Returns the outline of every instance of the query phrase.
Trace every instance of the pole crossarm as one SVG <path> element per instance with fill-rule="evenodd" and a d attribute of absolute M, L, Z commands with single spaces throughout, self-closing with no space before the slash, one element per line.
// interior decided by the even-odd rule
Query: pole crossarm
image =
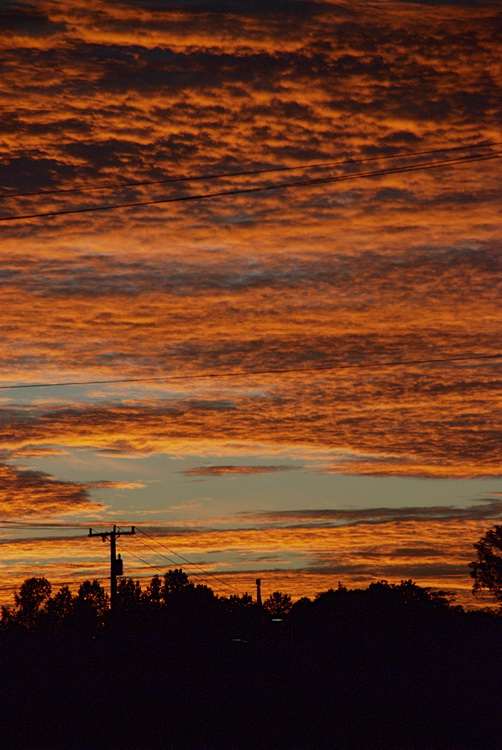
<path fill-rule="evenodd" d="M 112 531 L 106 532 L 99 532 L 89 527 L 89 532 L 88 536 L 93 537 L 100 536 L 104 542 L 113 535 L 117 538 L 124 535 L 133 535 L 136 533 L 135 526 L 131 526 L 131 531 L 125 531 L 118 527 L 114 525 Z"/>

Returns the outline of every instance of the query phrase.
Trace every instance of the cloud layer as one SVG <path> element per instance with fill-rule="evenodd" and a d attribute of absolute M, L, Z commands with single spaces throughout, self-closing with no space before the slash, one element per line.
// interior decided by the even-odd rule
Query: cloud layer
<path fill-rule="evenodd" d="M 191 527 L 181 524 L 144 527 L 147 537 L 138 528 L 136 536 L 119 539 L 119 548 L 126 565 L 126 575 L 146 579 L 163 570 L 181 566 L 198 581 L 211 586 L 219 593 L 227 596 L 237 590 L 253 593 L 255 577 L 261 577 L 266 595 L 279 588 L 297 598 L 305 595 L 312 596 L 341 582 L 345 585 L 359 587 L 381 579 L 394 581 L 411 578 L 421 585 L 451 590 L 457 595 L 457 602 L 469 607 L 490 605 L 487 599 L 475 600 L 472 596 L 468 564 L 474 557 L 473 544 L 482 536 L 487 526 L 500 521 L 502 504 L 499 498 L 488 497 L 464 509 L 448 506 L 405 508 L 334 509 L 239 514 L 232 518 L 213 519 L 209 525 Z M 3 542 L 0 570 L 0 589 L 6 602 L 11 600 L 11 592 L 1 587 L 12 585 L 34 570 L 52 579 L 77 585 L 84 575 L 106 579 L 108 572 L 102 549 L 85 537 L 86 529 L 69 537 L 57 537 L 29 542 L 22 538 Z M 63 527 L 58 534 L 68 534 Z M 120 525 L 128 526 L 127 518 Z"/>
<path fill-rule="evenodd" d="M 129 480 L 70 481 L 71 452 L 82 449 L 111 460 L 163 454 L 191 459 L 184 475 L 199 482 L 233 476 L 219 488 L 261 474 L 271 485 L 285 475 L 292 455 L 311 479 L 314 498 L 319 473 L 454 479 L 498 476 L 502 465 L 496 405 L 500 392 L 497 359 L 364 368 L 368 364 L 495 354 L 500 332 L 500 162 L 496 159 L 425 170 L 363 177 L 365 173 L 475 155 L 499 154 L 501 77 L 497 59 L 498 2 L 365 2 L 296 0 L 276 2 L 185 2 L 42 0 L 36 6 L 14 1 L 4 4 L 0 146 L 0 218 L 262 187 L 265 191 L 136 208 L 3 222 L 0 297 L 2 316 L 0 446 L 3 519 L 103 513 L 106 488 L 130 485 Z M 452 508 L 358 511 L 286 511 L 260 516 L 254 507 L 235 507 L 276 535 L 273 549 L 262 549 L 249 530 L 240 552 L 254 561 L 272 555 L 287 578 L 295 551 L 306 580 L 321 570 L 370 572 L 370 552 L 341 561 L 308 552 L 308 533 L 332 533 L 373 535 L 372 529 L 420 528 L 420 539 L 378 553 L 380 569 L 397 576 L 406 570 L 447 576 L 446 557 L 432 554 L 441 526 L 476 535 L 499 509 L 491 501 L 465 510 Z M 11 384 L 138 378 L 135 383 L 74 388 L 6 390 Z M 270 191 L 271 185 L 329 177 L 358 178 Z M 305 371 L 227 378 L 227 372 L 296 369 Z M 222 531 L 211 551 L 234 544 Z M 147 383 L 141 379 L 166 376 L 194 379 Z M 44 472 L 34 466 L 54 460 L 59 470 Z M 456 547 L 451 575 L 457 575 L 460 555 Z M 330 364 L 341 369 L 308 370 Z"/>
<path fill-rule="evenodd" d="M 92 501 L 89 495 L 89 486 L 81 484 L 58 480 L 42 472 L 3 465 L 0 469 L 1 488 L 0 493 L 0 520 L 5 520 L 11 518 L 44 517 L 74 512 L 87 513 L 99 510 L 101 505 Z"/>

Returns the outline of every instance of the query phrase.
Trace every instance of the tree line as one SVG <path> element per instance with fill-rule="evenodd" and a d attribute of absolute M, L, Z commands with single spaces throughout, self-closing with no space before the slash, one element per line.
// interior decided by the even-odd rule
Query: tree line
<path fill-rule="evenodd" d="M 166 571 L 163 576 L 153 575 L 144 591 L 139 580 L 123 577 L 117 581 L 117 592 L 113 614 L 110 608 L 110 598 L 106 590 L 98 580 L 85 580 L 74 595 L 67 584 L 53 594 L 50 580 L 44 577 L 31 577 L 26 579 L 14 595 L 14 606 L 2 605 L 0 612 L 0 628 L 5 631 L 10 628 L 19 627 L 29 630 L 48 628 L 89 626 L 102 627 L 113 617 L 152 615 L 188 608 L 195 609 L 209 605 L 231 614 L 239 610 L 252 609 L 257 606 L 249 594 L 222 596 L 218 595 L 207 585 L 193 583 L 181 568 Z M 294 605 L 290 595 L 275 591 L 263 603 L 259 609 L 272 616 L 286 616 Z"/>
<path fill-rule="evenodd" d="M 54 592 L 46 578 L 28 578 L 15 594 L 13 607 L 3 607 L 0 624 L 0 717 L 3 750 L 363 750 L 478 750 L 499 745 L 502 722 L 502 618 L 496 610 L 463 610 L 447 592 L 435 591 L 406 579 L 398 583 L 376 582 L 361 590 L 341 586 L 293 602 L 289 595 L 276 591 L 260 606 L 248 595 L 218 596 L 207 585 L 194 585 L 180 568 L 152 578 L 145 586 L 127 577 L 119 581 L 115 608 L 111 611 L 107 593 L 98 581 L 85 581 L 74 594 L 65 586 Z M 494 577 L 498 566 L 495 542 L 502 537 L 502 526 L 478 542 L 476 562 L 470 564 L 475 586 L 487 586 L 490 560 Z"/>
<path fill-rule="evenodd" d="M 64 585 L 53 595 L 50 581 L 44 577 L 31 577 L 26 579 L 14 596 L 14 607 L 2 606 L 0 610 L 0 627 L 4 630 L 10 627 L 19 626 L 29 629 L 39 626 L 56 627 L 66 624 L 76 625 L 79 621 L 97 626 L 105 624 L 110 608 L 110 599 L 105 589 L 98 580 L 85 580 L 74 595 L 68 585 Z M 180 568 L 168 571 L 162 576 L 154 575 L 144 590 L 139 581 L 122 576 L 118 581 L 115 608 L 117 613 L 123 614 L 158 613 L 181 606 L 196 608 L 203 603 L 217 605 L 221 611 L 233 612 L 253 608 L 253 600 L 249 594 L 224 596 L 218 596 L 206 585 L 192 583 L 186 573 Z M 474 545 L 478 558 L 469 565 L 473 581 L 473 594 L 487 589 L 497 601 L 502 604 L 502 526 L 498 525 L 491 529 Z M 445 592 L 434 592 L 429 588 L 420 587 L 409 580 L 398 585 L 381 582 L 378 586 L 402 597 L 408 604 L 421 602 L 436 607 L 451 607 L 453 597 Z M 264 613 L 281 618 L 311 603 L 308 598 L 303 598 L 294 604 L 289 594 L 275 591 L 263 603 L 261 608 Z M 373 583 L 368 590 L 375 588 Z"/>

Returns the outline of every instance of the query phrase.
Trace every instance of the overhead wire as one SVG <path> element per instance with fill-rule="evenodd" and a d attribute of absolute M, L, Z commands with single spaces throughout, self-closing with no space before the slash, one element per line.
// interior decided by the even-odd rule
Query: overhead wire
<path fill-rule="evenodd" d="M 190 573 L 207 583 L 209 578 L 213 578 L 228 589 L 235 591 L 240 594 L 242 593 L 229 584 L 188 560 L 174 551 L 166 548 L 168 551 L 184 560 L 188 564 L 198 568 L 203 571 L 204 576 L 194 570 Z M 162 574 L 165 574 L 165 569 L 159 567 L 141 557 L 135 553 L 121 541 L 117 540 L 117 547 L 122 551 L 133 556 L 145 565 Z M 153 550 L 157 555 L 166 559 L 176 567 L 186 567 L 175 560 L 158 551 L 152 546 L 138 540 L 137 541 L 147 548 Z M 72 580 L 68 581 L 51 582 L 52 586 L 73 585 L 80 585 L 81 580 Z M 18 585 L 14 584 L 7 586 L 0 586 L 0 591 L 17 591 L 22 582 Z M 109 581 L 108 577 L 104 578 L 90 577 L 94 580 L 103 581 Z M 213 583 L 212 586 L 226 593 L 220 586 L 215 586 Z M 150 535 L 144 534 L 146 536 L 155 541 Z M 136 531 L 140 529 L 136 525 Z M 99 561 L 103 563 L 108 561 Z M 161 543 L 160 546 L 165 547 Z"/>
<path fill-rule="evenodd" d="M 26 192 L 0 194 L 0 200 L 21 197 L 26 197 L 50 195 L 117 189 L 183 182 L 207 181 L 217 179 L 240 177 L 282 172 L 326 168 L 355 164 L 361 164 L 376 161 L 427 155 L 437 153 L 447 153 L 455 151 L 461 151 L 499 146 L 500 142 L 486 142 L 450 147 L 442 147 L 396 154 L 383 154 L 352 159 L 313 163 L 301 165 L 287 166 L 231 172 L 225 172 L 194 175 L 184 175 L 154 180 L 147 180 L 85 185 L 79 187 L 50 189 Z"/>
<path fill-rule="evenodd" d="M 79 529 L 88 528 L 88 524 L 80 524 L 71 525 L 63 523 L 49 523 L 41 522 L 37 524 L 30 522 L 25 524 L 19 521 L 11 521 L 7 519 L 0 519 L 0 524 L 4 524 L 13 529 L 37 529 L 41 528 L 70 529 Z"/>
<path fill-rule="evenodd" d="M 147 382 L 163 382 L 242 377 L 256 375 L 283 374 L 322 371 L 395 367 L 410 365 L 435 364 L 465 361 L 491 360 L 501 358 L 502 352 L 493 354 L 449 356 L 451 357 L 417 359 L 359 363 L 314 365 L 306 367 L 295 367 L 285 368 L 214 372 L 185 375 L 158 376 L 154 377 L 69 381 L 64 381 L 41 383 L 0 385 L 0 390 L 5 390 L 29 388 L 60 387 Z"/>
<path fill-rule="evenodd" d="M 172 554 L 176 555 L 178 557 L 186 563 L 203 571 L 204 575 L 212 578 L 218 581 L 222 584 L 240 593 L 239 591 L 219 577 L 212 574 L 207 571 L 170 548 L 158 541 L 153 537 L 145 532 L 138 526 L 138 531 L 142 534 L 156 543 L 157 545 L 162 547 Z"/>
<path fill-rule="evenodd" d="M 157 545 L 165 549 L 172 554 L 184 561 L 185 563 L 201 570 L 205 578 L 211 578 L 230 589 L 240 594 L 242 593 L 222 579 L 207 571 L 203 568 L 195 563 L 159 542 L 153 537 L 145 532 L 140 527 L 136 527 L 136 530 L 151 540 Z M 144 542 L 141 542 L 147 547 L 179 567 L 183 568 L 184 566 L 168 557 L 162 553 L 157 552 L 154 547 Z M 200 574 L 193 570 L 193 574 L 202 578 Z"/>
<path fill-rule="evenodd" d="M 194 201 L 198 201 L 215 198 L 258 193 L 295 188 L 299 188 L 378 176 L 421 171 L 440 168 L 447 166 L 456 166 L 476 162 L 498 159 L 502 158 L 502 152 L 496 152 L 486 155 L 478 155 L 442 160 L 415 165 L 410 165 L 371 171 L 294 181 L 216 191 L 212 192 L 147 200 L 142 200 L 125 203 L 119 203 L 22 214 L 0 217 L 0 222 L 5 222 L 48 217 L 114 210 L 128 208 Z"/>
<path fill-rule="evenodd" d="M 128 554 L 130 554 L 134 557 L 153 569 L 158 571 L 164 575 L 166 571 L 150 563 L 134 553 L 127 547 L 122 543 L 117 545 Z M 161 553 L 155 553 L 161 556 L 170 561 L 174 565 L 183 568 L 180 564 L 164 555 Z M 195 571 L 193 575 L 199 575 Z M 205 580 L 204 578 L 201 580 Z"/>
<path fill-rule="evenodd" d="M 133 543 L 138 543 L 154 551 L 158 557 L 159 556 L 163 557 L 167 560 L 172 564 L 176 566 L 179 565 L 176 561 L 169 558 L 148 545 L 142 542 L 140 542 L 135 536 L 134 540 L 130 540 L 128 541 L 133 541 Z M 159 568 L 156 569 L 160 571 L 163 573 L 166 571 Z M 139 532 L 139 527 L 135 526 L 135 530 Z M 123 542 L 121 542 L 122 547 L 123 546 Z M 157 566 L 152 566 L 155 567 Z"/>
<path fill-rule="evenodd" d="M 149 567 L 162 573 L 166 572 L 165 571 L 140 557 L 134 553 L 127 547 L 122 543 L 117 542 L 117 546 L 122 550 L 126 552 L 142 562 Z"/>
<path fill-rule="evenodd" d="M 178 202 L 302 187 L 390 174 L 419 171 L 501 158 L 502 152 L 476 155 L 372 171 L 261 186 L 255 186 L 202 194 L 110 205 L 1 217 L 0 221 L 10 221 L 116 209 Z M 492 359 L 500 358 L 502 354 L 459 356 L 443 358 L 392 361 L 374 363 L 340 364 L 321 365 L 309 367 L 271 369 L 145 378 L 126 378 L 122 379 L 25 384 L 0 386 L 1 390 L 20 388 L 31 388 L 79 385 L 186 380 L 203 378 L 238 377 L 261 374 L 278 374 L 326 370 L 381 367 Z M 481 144 L 473 146 L 457 147 L 397 155 L 370 157 L 365 159 L 309 165 L 304 167 L 286 167 L 262 170 L 250 170 L 229 174 L 204 175 L 112 185 L 12 194 L 0 198 L 62 193 L 127 187 L 238 176 L 332 166 L 355 163 L 363 163 L 379 159 L 400 158 L 424 154 L 493 146 L 498 144 Z M 84 528 L 80 526 L 49 524 L 38 525 L 11 525 L 10 528 L 26 529 L 33 528 Z M 154 539 L 137 527 L 143 535 L 194 567 L 198 566 Z M 148 566 L 161 572 L 163 571 L 126 548 L 127 552 Z M 202 572 L 237 592 L 234 587 L 210 573 Z M 163 554 L 157 553 L 174 564 L 178 564 Z M 77 582 L 71 581 L 54 585 L 69 585 Z M 0 590 L 10 590 L 16 587 L 0 587 Z"/>

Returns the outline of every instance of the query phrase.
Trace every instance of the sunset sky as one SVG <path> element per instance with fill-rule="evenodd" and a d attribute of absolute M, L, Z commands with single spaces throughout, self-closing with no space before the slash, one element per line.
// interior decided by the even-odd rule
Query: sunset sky
<path fill-rule="evenodd" d="M 148 534 L 119 539 L 126 575 L 144 578 L 174 566 L 192 570 L 176 553 L 201 567 L 193 569 L 219 593 L 252 592 L 260 575 L 265 597 L 278 588 L 299 597 L 337 586 L 406 579 L 457 592 L 459 602 L 474 606 L 468 567 L 478 538 L 502 518 L 500 420 L 500 355 L 501 127 L 500 5 L 498 1 L 207 0 L 41 0 L 0 3 L 1 43 L 0 279 L 2 344 L 0 351 L 0 601 L 12 601 L 12 590 L 28 575 L 46 575 L 54 584 L 108 576 L 108 547 L 86 532 L 136 524 Z M 76 210 L 133 203 L 147 205 L 72 213 Z"/>

